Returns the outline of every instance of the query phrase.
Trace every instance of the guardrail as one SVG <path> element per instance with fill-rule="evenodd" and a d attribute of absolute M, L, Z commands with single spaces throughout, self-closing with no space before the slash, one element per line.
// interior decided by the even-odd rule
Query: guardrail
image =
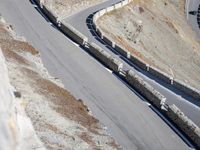
<path fill-rule="evenodd" d="M 157 91 L 140 77 L 132 70 L 124 71 L 123 68 L 123 63 L 116 58 L 112 57 L 110 54 L 94 43 L 89 43 L 88 38 L 81 33 L 69 24 L 65 23 L 59 21 L 58 17 L 40 2 L 40 0 L 35 0 L 36 4 L 41 8 L 44 14 L 46 14 L 52 23 L 56 24 L 64 34 L 68 35 L 72 39 L 77 43 L 87 48 L 90 54 L 91 54 L 106 66 L 112 70 L 116 73 L 120 74 L 121 73 L 128 84 L 130 85 L 151 102 L 155 106 L 160 110 L 174 122 L 199 148 L 200 144 L 200 130 L 198 126 L 194 124 L 191 120 L 188 119 L 184 120 L 185 116 L 181 116 L 178 114 L 183 114 L 175 105 L 169 106 L 166 103 L 166 98 L 162 94 Z M 168 83 L 172 83 L 172 79 L 169 76 L 150 66 L 138 58 L 134 56 L 130 55 L 130 53 L 124 50 L 108 38 L 104 36 L 95 23 L 94 25 L 95 29 L 100 34 L 102 39 L 106 40 L 111 46 L 117 49 L 119 53 L 128 58 L 133 62 L 143 69 L 148 71 L 157 76 L 161 76 L 163 80 Z M 121 7 L 127 4 L 133 0 L 125 0 L 96 13 L 102 15 L 108 12 Z M 96 20 L 98 19 L 99 15 L 97 16 L 94 15 L 93 19 Z M 179 83 L 178 81 L 175 81 L 175 85 Z M 178 120 L 183 120 L 182 122 Z M 176 86 L 183 85 L 181 84 Z"/>
<path fill-rule="evenodd" d="M 186 116 L 184 114 L 179 108 L 174 105 L 170 105 L 167 110 L 166 113 L 166 114 L 170 119 L 173 122 L 183 131 L 181 132 L 184 132 L 199 149 L 200 147 L 200 128 L 194 123 Z"/>
<path fill-rule="evenodd" d="M 92 44 L 89 44 L 89 52 L 99 60 L 105 65 L 109 67 L 108 68 L 112 69 L 115 73 L 116 71 L 116 73 L 121 71 L 122 69 L 123 71 L 123 63 L 121 62 L 117 59 L 111 56 L 111 54 L 110 54 L 106 51 L 104 50 L 100 47 L 94 43 L 90 43 Z"/>
<path fill-rule="evenodd" d="M 162 94 L 157 91 L 150 85 L 146 82 L 138 75 L 132 70 L 128 70 L 126 73 L 125 78 L 128 83 L 132 86 L 140 93 L 158 108 L 160 109 L 161 107 L 161 110 L 166 101 L 166 99 Z"/>
<path fill-rule="evenodd" d="M 197 100 L 200 100 L 200 91 L 183 82 L 173 78 L 173 77 L 162 71 L 146 63 L 138 57 L 129 53 L 127 50 L 116 44 L 115 42 L 105 35 L 96 22 L 97 22 L 98 18 L 109 12 L 120 8 L 130 3 L 133 0 L 125 0 L 123 1 L 122 1 L 109 7 L 102 9 L 95 13 L 93 17 L 93 27 L 96 32 L 99 36 L 104 41 L 110 46 L 114 48 L 118 53 L 129 60 L 134 64 L 145 71 L 146 71 L 155 76 L 164 82 L 171 85 L 173 87 L 183 92 L 189 96 L 192 97 Z"/>
<path fill-rule="evenodd" d="M 166 104 L 166 99 L 162 94 L 157 91 L 150 85 L 146 82 L 140 77 L 132 70 L 128 70 L 126 73 L 125 78 L 127 82 L 146 98 L 164 114 L 184 133 L 185 133 L 188 138 L 199 148 L 200 148 L 200 128 L 186 116 L 184 114 L 178 107 L 174 105 L 170 105 L 170 106 Z"/>
<path fill-rule="evenodd" d="M 84 44 L 88 43 L 88 38 L 80 32 L 77 30 L 72 26 L 70 24 L 61 22 L 60 25 L 60 30 L 71 38 L 77 43 L 81 45 L 86 45 Z"/>

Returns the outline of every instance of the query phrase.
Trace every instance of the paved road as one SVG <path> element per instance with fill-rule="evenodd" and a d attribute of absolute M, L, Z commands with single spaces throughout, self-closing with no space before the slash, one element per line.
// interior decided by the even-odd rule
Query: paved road
<path fill-rule="evenodd" d="M 197 33 L 197 35 L 200 39 L 200 30 L 199 26 L 197 22 L 197 15 L 194 16 L 194 15 L 187 14 L 187 17 L 188 20 L 191 25 L 196 33 Z M 200 5 L 200 1 L 198 0 L 188 0 L 188 5 L 186 6 L 187 10 L 187 13 L 189 13 L 191 11 L 197 11 Z"/>
<path fill-rule="evenodd" d="M 135 70 L 141 77 L 149 83 L 156 89 L 162 93 L 167 99 L 167 103 L 170 104 L 175 104 L 191 119 L 199 126 L 200 126 L 200 101 L 197 101 L 187 96 L 183 93 L 181 93 L 178 91 L 163 83 L 160 80 L 156 79 L 151 75 L 141 70 L 136 69 L 136 68 L 129 65 L 121 59 L 121 61 L 123 61 L 127 68 Z M 91 41 L 95 43 L 116 57 L 120 59 L 118 55 L 118 54 L 113 53 L 107 46 L 108 45 L 103 44 L 96 39 L 98 38 L 94 33 L 93 31 L 91 34 L 92 29 L 90 28 L 88 15 L 89 16 L 98 10 L 107 7 L 105 6 L 109 6 L 114 3 L 121 0 L 110 0 L 106 2 L 89 8 L 84 10 L 64 19 L 63 21 L 68 22 L 74 26 L 77 29 L 89 38 L 89 41 Z M 87 18 L 87 22 L 86 24 L 86 20 Z"/>
<path fill-rule="evenodd" d="M 8 22 L 10 22 L 18 33 L 25 36 L 28 42 L 30 42 L 35 48 L 39 49 L 42 55 L 42 58 L 48 70 L 52 75 L 61 79 L 68 90 L 77 98 L 83 99 L 86 104 L 91 109 L 93 113 L 104 125 L 108 127 L 109 131 L 114 138 L 126 149 L 134 150 L 135 149 L 150 149 L 154 150 L 161 149 L 163 150 L 190 149 L 161 118 L 139 97 L 124 84 L 108 71 L 97 61 L 83 50 L 74 44 L 66 37 L 61 33 L 50 25 L 34 8 L 28 0 L 0 0 L 0 12 Z"/>

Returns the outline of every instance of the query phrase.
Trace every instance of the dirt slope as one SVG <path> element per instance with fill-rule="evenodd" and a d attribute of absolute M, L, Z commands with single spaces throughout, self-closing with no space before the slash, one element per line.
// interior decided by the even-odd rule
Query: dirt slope
<path fill-rule="evenodd" d="M 171 75 L 199 89 L 200 89 L 200 45 L 198 41 L 194 32 L 185 19 L 184 10 L 185 0 L 134 0 L 132 3 L 116 11 L 114 11 L 104 16 L 98 20 L 98 23 L 102 29 L 104 33 L 114 40 L 123 47 L 130 51 L 131 53 L 140 57 L 147 62 L 152 65 L 157 67 Z"/>
<path fill-rule="evenodd" d="M 104 1 L 106 0 L 44 0 L 46 6 L 47 6 L 54 10 L 54 11 L 58 16 L 62 18 L 68 16 L 77 12 L 83 9 L 87 8 L 91 6 L 99 3 Z"/>
<path fill-rule="evenodd" d="M 1 47 L 7 62 L 11 84 L 20 92 L 22 96 L 19 100 L 21 105 L 25 109 L 26 115 L 30 118 L 37 135 L 47 149 L 81 149 L 79 150 L 88 149 L 119 149 L 119 146 L 115 142 L 100 125 L 97 119 L 96 119 L 88 113 L 89 111 L 82 101 L 83 100 L 77 100 L 65 89 L 60 81 L 50 76 L 44 67 L 40 58 L 39 52 L 33 47 L 25 41 L 18 37 L 13 31 L 12 26 L 7 24 L 1 19 L 0 26 L 0 45 Z M 40 147 L 36 145 L 35 149 L 39 149 Z"/>

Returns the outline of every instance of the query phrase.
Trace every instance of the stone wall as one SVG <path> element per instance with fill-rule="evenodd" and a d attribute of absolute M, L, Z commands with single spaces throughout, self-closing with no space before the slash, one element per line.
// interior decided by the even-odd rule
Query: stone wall
<path fill-rule="evenodd" d="M 123 69 L 123 63 L 122 63 L 117 59 L 113 57 L 107 52 L 100 47 L 94 43 L 91 43 L 89 46 L 89 52 L 99 60 L 105 65 L 111 69 L 115 72 L 118 72 Z"/>
<path fill-rule="evenodd" d="M 186 116 L 184 114 L 179 108 L 174 105 L 170 105 L 172 106 L 169 106 L 168 111 L 166 113 L 169 118 L 186 134 L 197 146 L 199 149 L 200 147 L 200 128 L 195 124 Z"/>
<path fill-rule="evenodd" d="M 146 82 L 132 70 L 128 70 L 126 73 L 126 77 L 125 77 L 127 82 L 143 96 L 152 103 L 158 108 L 162 108 L 162 105 L 165 103 L 166 99 L 162 94 L 157 91 L 150 85 Z"/>
<path fill-rule="evenodd" d="M 88 42 L 88 38 L 85 36 L 80 32 L 74 28 L 74 27 L 67 23 L 63 23 L 62 21 L 60 28 L 62 32 L 68 36 L 74 41 L 79 44 L 82 45 L 86 44 Z"/>

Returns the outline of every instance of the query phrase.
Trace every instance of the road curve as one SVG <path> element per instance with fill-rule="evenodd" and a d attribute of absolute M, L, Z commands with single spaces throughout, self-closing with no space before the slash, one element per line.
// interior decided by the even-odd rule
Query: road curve
<path fill-rule="evenodd" d="M 83 100 L 92 111 L 95 116 L 99 119 L 101 123 L 108 127 L 110 133 L 122 147 L 129 150 L 140 149 L 155 149 L 170 150 L 179 149 L 184 150 L 189 148 L 173 130 L 139 97 L 124 84 L 87 53 L 82 49 L 73 43 L 66 37 L 56 29 L 52 27 L 48 21 L 43 18 L 41 14 L 39 14 L 31 3 L 26 0 L 0 0 L 1 3 L 0 8 L 0 12 L 7 21 L 12 24 L 17 33 L 25 36 L 28 42 L 30 43 L 41 52 L 43 61 L 48 70 L 52 75 L 61 79 L 66 87 L 75 97 Z"/>
<path fill-rule="evenodd" d="M 90 21 L 92 14 L 98 10 L 102 9 L 116 3 L 121 0 L 109 0 L 105 2 L 91 7 L 81 11 L 75 14 L 65 18 L 62 20 L 71 24 L 79 31 L 88 37 L 89 41 L 95 43 L 114 56 L 118 58 L 124 63 L 126 68 L 131 69 L 132 69 L 151 85 L 158 91 L 164 95 L 167 99 L 167 104 L 174 104 L 178 106 L 191 120 L 199 126 L 200 126 L 200 101 L 195 100 L 190 97 L 189 97 L 177 90 L 164 83 L 160 80 L 155 78 L 155 77 L 148 73 L 137 68 L 137 67 L 130 65 L 122 59 L 120 55 L 113 52 L 108 47 L 95 33 L 95 32 L 92 28 L 91 21 Z"/>

